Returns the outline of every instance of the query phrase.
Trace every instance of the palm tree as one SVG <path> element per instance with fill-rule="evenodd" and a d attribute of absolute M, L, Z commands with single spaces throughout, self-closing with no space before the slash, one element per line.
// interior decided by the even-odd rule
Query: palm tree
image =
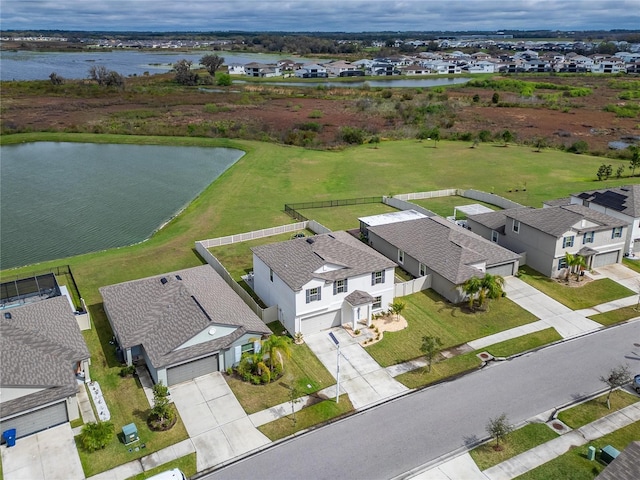
<path fill-rule="evenodd" d="M 480 306 L 482 307 L 486 299 L 495 299 L 499 298 L 503 295 L 504 291 L 504 287 L 505 281 L 503 277 L 499 275 L 494 275 L 488 273 L 487 272 L 480 282 L 481 287 L 480 290 Z"/>
<path fill-rule="evenodd" d="M 390 306 L 390 312 L 396 316 L 396 320 L 400 319 L 399 318 L 399 315 L 404 311 L 406 307 L 406 303 L 398 299 L 391 303 Z"/>
<path fill-rule="evenodd" d="M 263 351 L 253 352 L 244 353 L 238 367 L 238 371 L 242 374 L 242 372 L 250 372 L 260 376 L 266 371 L 268 371 L 268 368 L 265 362 L 264 355 Z"/>
<path fill-rule="evenodd" d="M 291 338 L 284 336 L 271 335 L 268 339 L 263 342 L 261 350 L 264 354 L 268 356 L 268 363 L 272 372 L 274 369 L 277 362 L 282 367 L 284 367 L 284 358 L 290 359 L 292 353 L 291 346 Z"/>
<path fill-rule="evenodd" d="M 576 256 L 568 252 L 565 252 L 565 261 L 567 268 L 566 279 L 568 282 L 572 268 L 575 264 L 576 260 Z"/>
<path fill-rule="evenodd" d="M 586 269 L 586 264 L 585 259 L 584 257 L 580 255 L 576 255 L 574 259 L 574 265 L 572 266 L 576 267 L 576 281 L 580 282 L 580 277 L 582 270 Z"/>
<path fill-rule="evenodd" d="M 468 296 L 469 308 L 473 310 L 474 303 L 476 296 L 481 290 L 481 279 L 475 276 L 468 279 L 468 280 L 463 283 L 461 287 L 464 293 Z"/>

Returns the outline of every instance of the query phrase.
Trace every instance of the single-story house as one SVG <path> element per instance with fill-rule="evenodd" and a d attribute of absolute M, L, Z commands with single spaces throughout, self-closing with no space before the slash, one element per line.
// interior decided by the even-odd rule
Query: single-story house
<path fill-rule="evenodd" d="M 154 381 L 170 386 L 216 371 L 222 371 L 240 361 L 242 353 L 252 351 L 262 337 L 270 335 L 271 331 L 262 321 L 239 297 L 210 265 L 196 267 L 99 288 L 104 301 L 104 307 L 118 345 L 123 350 L 125 361 L 128 365 L 144 362 Z"/>
<path fill-rule="evenodd" d="M 587 268 L 595 268 L 609 264 L 621 262 L 623 256 L 624 240 L 626 236 L 627 222 L 579 205 L 558 205 L 540 209 L 528 208 L 517 208 L 468 216 L 467 221 L 468 227 L 477 234 L 493 242 L 519 253 L 526 252 L 526 264 L 543 274 L 550 277 L 566 275 L 565 253 L 576 254 L 584 257 Z"/>
<path fill-rule="evenodd" d="M 312 334 L 335 326 L 358 323 L 370 324 L 373 313 L 387 309 L 394 296 L 394 271 L 396 264 L 346 232 L 339 231 L 305 238 L 298 238 L 287 241 L 252 248 L 253 254 L 254 291 L 267 306 L 278 305 L 278 319 L 290 333 Z"/>
<path fill-rule="evenodd" d="M 369 245 L 387 257 L 397 262 L 400 267 L 415 277 L 432 276 L 431 288 L 451 302 L 458 303 L 465 299 L 465 295 L 459 287 L 470 278 L 475 276 L 480 277 L 487 273 L 505 276 L 513 275 L 518 271 L 520 255 L 484 239 L 451 221 L 437 216 L 369 227 Z"/>
<path fill-rule="evenodd" d="M 83 383 L 89 380 L 89 369 L 90 355 L 68 299 L 62 295 L 5 309 L 0 312 L 0 363 L 2 367 L 0 378 L 0 422 L 2 431 L 16 428 L 16 438 L 22 437 L 76 419 L 80 416 L 76 395 L 79 388 L 84 388 Z"/>
<path fill-rule="evenodd" d="M 627 234 L 625 238 L 625 253 L 631 253 L 640 251 L 640 184 L 635 184 L 589 191 L 573 194 L 569 198 L 569 203 L 574 204 L 582 205 L 591 209 L 622 220 L 626 221 L 628 225 Z"/>

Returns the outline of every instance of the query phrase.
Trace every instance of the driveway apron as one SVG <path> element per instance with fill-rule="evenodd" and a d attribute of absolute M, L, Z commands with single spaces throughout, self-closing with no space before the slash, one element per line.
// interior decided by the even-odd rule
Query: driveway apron
<path fill-rule="evenodd" d="M 204 470 L 268 444 L 270 440 L 255 428 L 220 373 L 217 372 L 171 387 L 171 396 L 178 410 L 196 450 L 198 471 Z"/>

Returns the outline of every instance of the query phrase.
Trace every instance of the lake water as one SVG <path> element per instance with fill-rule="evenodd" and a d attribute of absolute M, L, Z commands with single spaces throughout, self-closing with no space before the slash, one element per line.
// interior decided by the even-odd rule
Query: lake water
<path fill-rule="evenodd" d="M 413 79 L 405 77 L 393 77 L 393 80 L 371 80 L 369 79 L 361 81 L 343 82 L 338 82 L 327 80 L 310 81 L 306 82 L 261 82 L 260 84 L 297 87 L 317 87 L 321 86 L 329 88 L 362 88 L 364 84 L 375 88 L 380 87 L 385 88 L 394 87 L 402 87 L 423 88 L 461 84 L 468 82 L 472 78 L 464 77 L 459 77 L 453 78 L 449 77 L 417 78 Z M 241 80 L 234 80 L 234 83 L 249 83 Z"/>
<path fill-rule="evenodd" d="M 243 155 L 242 151 L 224 148 L 179 147 L 38 142 L 1 147 L 0 206 L 0 268 L 3 269 L 141 242 L 174 216 Z"/>
<path fill-rule="evenodd" d="M 88 70 L 95 65 L 102 65 L 125 76 L 161 73 L 165 73 L 171 70 L 173 64 L 182 59 L 191 60 L 195 66 L 203 56 L 209 53 L 214 53 L 225 58 L 225 64 L 239 63 L 244 64 L 252 62 L 267 63 L 273 63 L 286 58 L 305 63 L 319 62 L 319 59 L 294 57 L 281 55 L 241 53 L 220 51 L 214 52 L 201 51 L 197 52 L 175 52 L 166 50 L 155 52 L 124 50 L 104 51 L 98 50 L 94 52 L 42 52 L 20 51 L 0 51 L 0 80 L 46 80 L 53 71 L 64 78 L 75 79 L 88 78 Z"/>

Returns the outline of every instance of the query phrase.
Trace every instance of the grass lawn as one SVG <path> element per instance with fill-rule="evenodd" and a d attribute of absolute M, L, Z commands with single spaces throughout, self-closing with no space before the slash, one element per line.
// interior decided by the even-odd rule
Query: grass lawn
<path fill-rule="evenodd" d="M 635 271 L 640 273 L 640 261 L 636 260 L 630 260 L 626 258 L 624 258 L 622 264 L 623 262 L 623 265 Z"/>
<path fill-rule="evenodd" d="M 421 206 L 443 217 L 452 216 L 454 212 L 454 207 L 463 205 L 476 204 L 483 205 L 494 210 L 502 210 L 498 206 L 475 200 L 459 196 L 449 196 L 445 197 L 439 197 L 428 199 L 410 200 L 410 202 Z M 456 219 L 465 219 L 468 217 L 462 212 L 456 212 Z"/>
<path fill-rule="evenodd" d="M 633 306 L 625 307 L 607 312 L 598 314 L 588 317 L 590 319 L 603 325 L 611 325 L 619 323 L 640 316 L 640 309 L 639 311 L 635 305 Z"/>
<path fill-rule="evenodd" d="M 476 355 L 477 352 L 470 352 L 465 354 L 460 355 L 432 364 L 430 371 L 425 367 L 410 371 L 397 376 L 395 379 L 407 387 L 411 389 L 422 387 L 453 376 L 478 369 L 481 365 L 481 361 Z"/>
<path fill-rule="evenodd" d="M 305 408 L 295 413 L 295 424 L 293 415 L 288 415 L 277 420 L 258 427 L 258 429 L 272 441 L 284 438 L 297 432 L 320 424 L 353 411 L 353 407 L 347 394 L 341 395 L 338 403 L 336 404 L 335 399 L 327 399 Z"/>
<path fill-rule="evenodd" d="M 298 210 L 301 214 L 310 219 L 318 222 L 324 226 L 334 231 L 357 229 L 360 227 L 358 218 L 392 212 L 397 212 L 398 210 L 388 205 L 381 203 L 368 203 L 364 204 L 339 206 L 337 207 L 317 208 Z"/>
<path fill-rule="evenodd" d="M 640 401 L 637 396 L 626 392 L 622 390 L 614 390 L 611 395 L 610 404 L 611 402 L 611 410 L 608 409 L 606 401 L 607 395 L 603 395 L 596 398 L 563 411 L 558 414 L 558 418 L 567 425 L 574 429 L 578 428 L 625 407 Z"/>
<path fill-rule="evenodd" d="M 622 452 L 632 441 L 637 441 L 640 437 L 640 422 L 636 422 L 612 433 L 593 441 L 586 445 L 572 449 L 557 458 L 538 467 L 517 478 L 521 480 L 547 480 L 552 479 L 575 480 L 594 479 L 606 466 L 598 461 L 591 461 L 587 459 L 587 452 L 588 446 L 593 446 L 598 450 L 609 444 Z"/>
<path fill-rule="evenodd" d="M 255 385 L 242 381 L 239 377 L 225 375 L 228 384 L 247 414 L 250 414 L 290 401 L 290 391 L 289 386 L 293 385 L 305 396 L 335 384 L 335 380 L 305 344 L 299 345 L 293 344 L 292 349 L 292 356 L 290 360 L 286 361 L 284 375 L 279 379 L 267 385 Z"/>
<path fill-rule="evenodd" d="M 132 477 L 127 480 L 144 480 L 162 472 L 177 468 L 183 472 L 188 479 L 197 473 L 197 464 L 196 453 L 192 453 L 185 456 L 172 461 L 171 461 Z"/>
<path fill-rule="evenodd" d="M 610 279 L 606 278 L 585 282 L 583 286 L 577 287 L 570 287 L 553 280 L 526 266 L 522 266 L 520 270 L 519 278 L 554 299 L 573 310 L 577 310 L 587 308 L 614 300 L 634 295 L 634 292 Z"/>
<path fill-rule="evenodd" d="M 491 301 L 487 311 L 469 313 L 465 310 L 451 304 L 433 290 L 429 289 L 403 298 L 407 305 L 402 315 L 407 319 L 408 327 L 398 332 L 385 332 L 382 340 L 366 348 L 367 352 L 383 367 L 414 359 L 422 355 L 420 348 L 423 336 L 429 335 L 441 338 L 444 349 L 537 320 L 537 318 L 506 298 Z"/>
<path fill-rule="evenodd" d="M 498 343 L 490 346 L 485 349 L 495 357 L 507 357 L 551 343 L 563 339 L 554 328 L 550 328 L 525 335 Z"/>
<path fill-rule="evenodd" d="M 501 443 L 503 450 L 499 451 L 494 450 L 495 440 L 490 441 L 470 451 L 470 455 L 481 471 L 489 468 L 530 449 L 556 438 L 559 435 L 545 424 L 541 423 L 530 423 L 508 434 Z"/>

